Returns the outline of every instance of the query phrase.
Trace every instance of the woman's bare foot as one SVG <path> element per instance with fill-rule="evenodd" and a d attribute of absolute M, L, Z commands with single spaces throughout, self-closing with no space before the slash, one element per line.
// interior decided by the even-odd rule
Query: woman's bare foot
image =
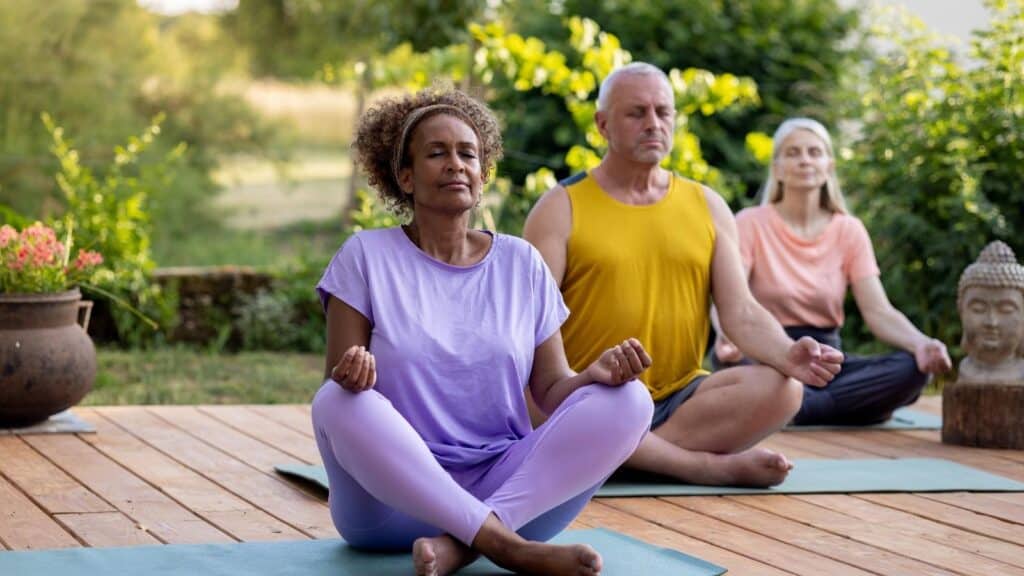
<path fill-rule="evenodd" d="M 448 535 L 443 535 L 438 537 L 420 538 L 413 543 L 413 558 L 416 576 L 447 576 L 476 559 L 478 555 L 469 548 Z"/>
<path fill-rule="evenodd" d="M 550 575 L 595 576 L 601 573 L 602 559 L 594 549 L 587 545 L 555 545 L 537 542 L 525 542 L 488 557 L 500 566 L 516 573 L 536 575 Z"/>
<path fill-rule="evenodd" d="M 765 487 L 774 486 L 784 481 L 793 465 L 783 454 L 763 448 L 753 448 L 734 454 L 714 455 L 712 459 L 712 473 L 716 484 L 737 486 L 758 487 Z"/>
<path fill-rule="evenodd" d="M 473 549 L 477 550 L 499 566 L 513 572 L 541 576 L 547 575 L 594 576 L 598 575 L 602 568 L 602 559 L 594 549 L 586 545 L 554 545 L 540 542 L 528 541 L 509 529 L 492 513 L 486 519 L 473 541 Z"/>

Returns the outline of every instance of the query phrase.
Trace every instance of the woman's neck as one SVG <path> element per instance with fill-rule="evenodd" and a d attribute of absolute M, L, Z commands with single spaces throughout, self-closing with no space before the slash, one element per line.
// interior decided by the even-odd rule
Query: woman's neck
<path fill-rule="evenodd" d="M 438 260 L 456 266 L 465 266 L 475 264 L 485 255 L 490 242 L 480 240 L 468 227 L 469 213 L 455 217 L 433 216 L 423 213 L 416 213 L 409 224 L 402 228 L 412 242 L 418 246 L 421 251 Z"/>
<path fill-rule="evenodd" d="M 821 232 L 831 219 L 833 213 L 821 207 L 818 190 L 806 191 L 800 191 L 786 190 L 781 200 L 773 205 L 782 219 L 799 236 L 807 238 L 814 238 Z"/>

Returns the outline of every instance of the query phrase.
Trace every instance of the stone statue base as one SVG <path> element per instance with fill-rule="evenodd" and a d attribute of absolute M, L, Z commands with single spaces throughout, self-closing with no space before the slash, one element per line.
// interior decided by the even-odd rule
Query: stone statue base
<path fill-rule="evenodd" d="M 943 389 L 943 418 L 942 439 L 944 443 L 991 448 L 1024 449 L 1024 386 L 1020 383 L 976 382 L 959 380 Z"/>

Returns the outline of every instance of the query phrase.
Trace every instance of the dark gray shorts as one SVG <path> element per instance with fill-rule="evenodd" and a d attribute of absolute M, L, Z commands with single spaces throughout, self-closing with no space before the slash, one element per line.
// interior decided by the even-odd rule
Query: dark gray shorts
<path fill-rule="evenodd" d="M 701 383 L 709 375 L 705 374 L 696 377 L 686 386 L 663 399 L 654 403 L 654 410 L 650 429 L 653 430 L 662 424 L 684 403 L 694 394 Z"/>

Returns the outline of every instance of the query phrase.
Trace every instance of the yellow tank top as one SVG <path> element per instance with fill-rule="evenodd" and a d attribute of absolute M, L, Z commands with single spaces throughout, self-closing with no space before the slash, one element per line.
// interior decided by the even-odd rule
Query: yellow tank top
<path fill-rule="evenodd" d="M 673 175 L 667 194 L 654 205 L 630 205 L 619 202 L 603 191 L 592 177 L 582 173 L 564 181 L 572 207 L 572 226 L 567 248 L 567 265 L 562 284 L 563 297 L 572 314 L 562 328 L 567 357 L 573 369 L 579 372 L 610 347 L 630 337 L 638 337 L 652 357 L 653 365 L 641 376 L 656 402 L 689 384 L 696 376 L 708 373 L 701 368 L 709 332 L 710 270 L 716 232 L 702 186 Z"/>

